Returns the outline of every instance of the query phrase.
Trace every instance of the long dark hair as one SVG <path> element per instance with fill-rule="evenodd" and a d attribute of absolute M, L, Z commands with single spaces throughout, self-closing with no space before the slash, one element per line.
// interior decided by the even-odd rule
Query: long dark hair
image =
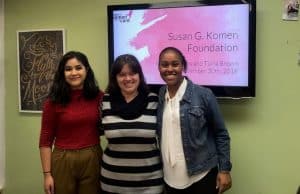
<path fill-rule="evenodd" d="M 109 77 L 109 81 L 108 85 L 106 89 L 106 92 L 112 95 L 116 95 L 120 94 L 120 88 L 117 82 L 116 76 L 120 73 L 123 67 L 123 66 L 127 64 L 132 71 L 133 72 L 139 74 L 140 82 L 138 89 L 139 93 L 144 93 L 148 94 L 149 90 L 147 85 L 145 79 L 141 66 L 138 60 L 135 56 L 129 54 L 125 54 L 117 57 L 112 65 Z"/>
<path fill-rule="evenodd" d="M 160 62 L 162 55 L 168 51 L 172 51 L 176 53 L 179 57 L 184 68 L 185 73 L 187 69 L 187 62 L 184 55 L 183 54 L 180 50 L 174 47 L 167 47 L 165 48 L 160 52 L 159 57 L 159 63 L 157 64 L 160 64 Z"/>
<path fill-rule="evenodd" d="M 56 103 L 64 105 L 68 104 L 70 101 L 70 97 L 71 89 L 70 85 L 66 82 L 64 72 L 66 63 L 71 59 L 75 58 L 79 61 L 85 66 L 87 73 L 83 88 L 83 95 L 85 99 L 91 99 L 95 98 L 98 94 L 99 92 L 99 88 L 92 69 L 91 68 L 88 59 L 86 55 L 80 52 L 76 51 L 68 51 L 61 59 L 58 68 L 55 74 L 53 84 L 50 90 L 49 97 L 54 103 Z"/>

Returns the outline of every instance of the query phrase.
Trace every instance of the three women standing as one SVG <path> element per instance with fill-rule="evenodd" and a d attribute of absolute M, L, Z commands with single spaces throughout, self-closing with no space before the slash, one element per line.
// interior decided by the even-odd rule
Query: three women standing
<path fill-rule="evenodd" d="M 64 55 L 59 65 L 50 94 L 44 105 L 40 141 L 40 150 L 42 165 L 44 173 L 44 187 L 47 194 L 87 194 L 98 194 L 100 188 L 99 181 L 100 177 L 102 193 L 141 194 L 156 194 L 163 193 L 163 179 L 168 194 L 200 193 L 207 194 L 213 194 L 222 193 L 231 187 L 230 138 L 219 110 L 216 99 L 210 90 L 194 84 L 182 74 L 187 69 L 187 63 L 182 53 L 174 47 L 168 47 L 161 52 L 159 58 L 159 68 L 160 74 L 166 85 L 161 88 L 158 101 L 158 96 L 149 92 L 145 80 L 141 67 L 137 59 L 131 55 L 121 55 L 115 61 L 110 72 L 109 83 L 105 95 L 99 90 L 86 56 L 78 52 L 70 52 Z M 108 143 L 101 160 L 101 173 L 99 173 L 101 153 L 97 124 L 100 117 L 98 105 L 103 95 L 103 100 L 101 108 L 102 116 L 102 126 Z M 156 139 L 157 131 L 163 162 L 163 171 Z M 51 150 L 53 143 L 55 148 Z"/>

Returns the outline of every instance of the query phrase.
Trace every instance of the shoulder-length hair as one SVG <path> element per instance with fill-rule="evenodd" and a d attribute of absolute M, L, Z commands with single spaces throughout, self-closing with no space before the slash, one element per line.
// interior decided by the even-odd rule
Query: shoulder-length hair
<path fill-rule="evenodd" d="M 93 70 L 92 70 L 87 57 L 86 55 L 80 52 L 76 51 L 70 51 L 65 54 L 64 54 L 59 63 L 59 65 L 54 77 L 54 80 L 52 86 L 50 90 L 49 97 L 54 103 L 56 103 L 64 105 L 68 104 L 70 101 L 71 86 L 66 82 L 64 71 L 65 73 L 65 66 L 67 62 L 71 59 L 76 59 L 82 63 L 85 66 L 87 73 L 86 77 L 84 81 L 83 91 L 83 95 L 85 99 L 91 99 L 95 98 L 98 94 L 99 93 L 99 89 L 98 84 L 94 76 Z"/>
<path fill-rule="evenodd" d="M 106 92 L 112 95 L 116 95 L 121 93 L 121 90 L 117 82 L 117 74 L 119 74 L 124 66 L 124 65 L 128 65 L 132 72 L 138 74 L 140 79 L 140 83 L 138 87 L 138 92 L 140 93 L 144 93 L 148 94 L 149 90 L 147 85 L 145 79 L 141 66 L 138 60 L 135 56 L 129 54 L 125 54 L 117 57 L 111 67 L 111 69 L 109 77 L 109 81 L 108 85 L 106 89 Z"/>

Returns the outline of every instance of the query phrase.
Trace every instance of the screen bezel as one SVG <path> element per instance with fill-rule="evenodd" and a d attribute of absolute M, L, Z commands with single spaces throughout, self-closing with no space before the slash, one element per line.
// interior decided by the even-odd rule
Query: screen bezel
<path fill-rule="evenodd" d="M 256 47 L 256 4 L 255 0 L 203 0 L 201 1 L 194 1 L 180 2 L 164 3 L 142 4 L 135 4 L 113 5 L 107 5 L 108 27 L 108 46 L 109 72 L 110 72 L 112 64 L 116 56 L 114 56 L 114 46 L 113 31 L 114 33 L 113 24 L 113 11 L 120 10 L 126 10 L 149 9 L 161 8 L 182 7 L 200 6 L 221 5 L 247 4 L 249 4 L 249 38 L 248 61 L 248 86 L 203 86 L 210 88 L 217 98 L 250 98 L 255 97 L 255 81 L 256 77 L 255 73 L 256 69 L 256 57 L 255 53 Z M 149 84 L 150 88 L 153 92 L 157 92 L 161 86 L 160 84 Z"/>

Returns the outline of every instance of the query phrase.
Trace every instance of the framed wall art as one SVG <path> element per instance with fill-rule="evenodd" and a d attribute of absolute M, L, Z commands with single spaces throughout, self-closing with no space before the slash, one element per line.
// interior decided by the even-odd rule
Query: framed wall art
<path fill-rule="evenodd" d="M 283 10 L 283 14 L 282 16 L 283 20 L 289 20 L 294 21 L 298 20 L 299 16 L 299 12 L 300 0 L 283 0 L 284 4 Z"/>
<path fill-rule="evenodd" d="M 48 29 L 44 30 L 39 30 L 17 31 L 18 67 L 19 100 L 19 112 L 29 112 L 38 113 L 42 111 L 42 105 L 50 90 L 59 61 L 65 51 L 64 30 L 62 29 Z"/>

